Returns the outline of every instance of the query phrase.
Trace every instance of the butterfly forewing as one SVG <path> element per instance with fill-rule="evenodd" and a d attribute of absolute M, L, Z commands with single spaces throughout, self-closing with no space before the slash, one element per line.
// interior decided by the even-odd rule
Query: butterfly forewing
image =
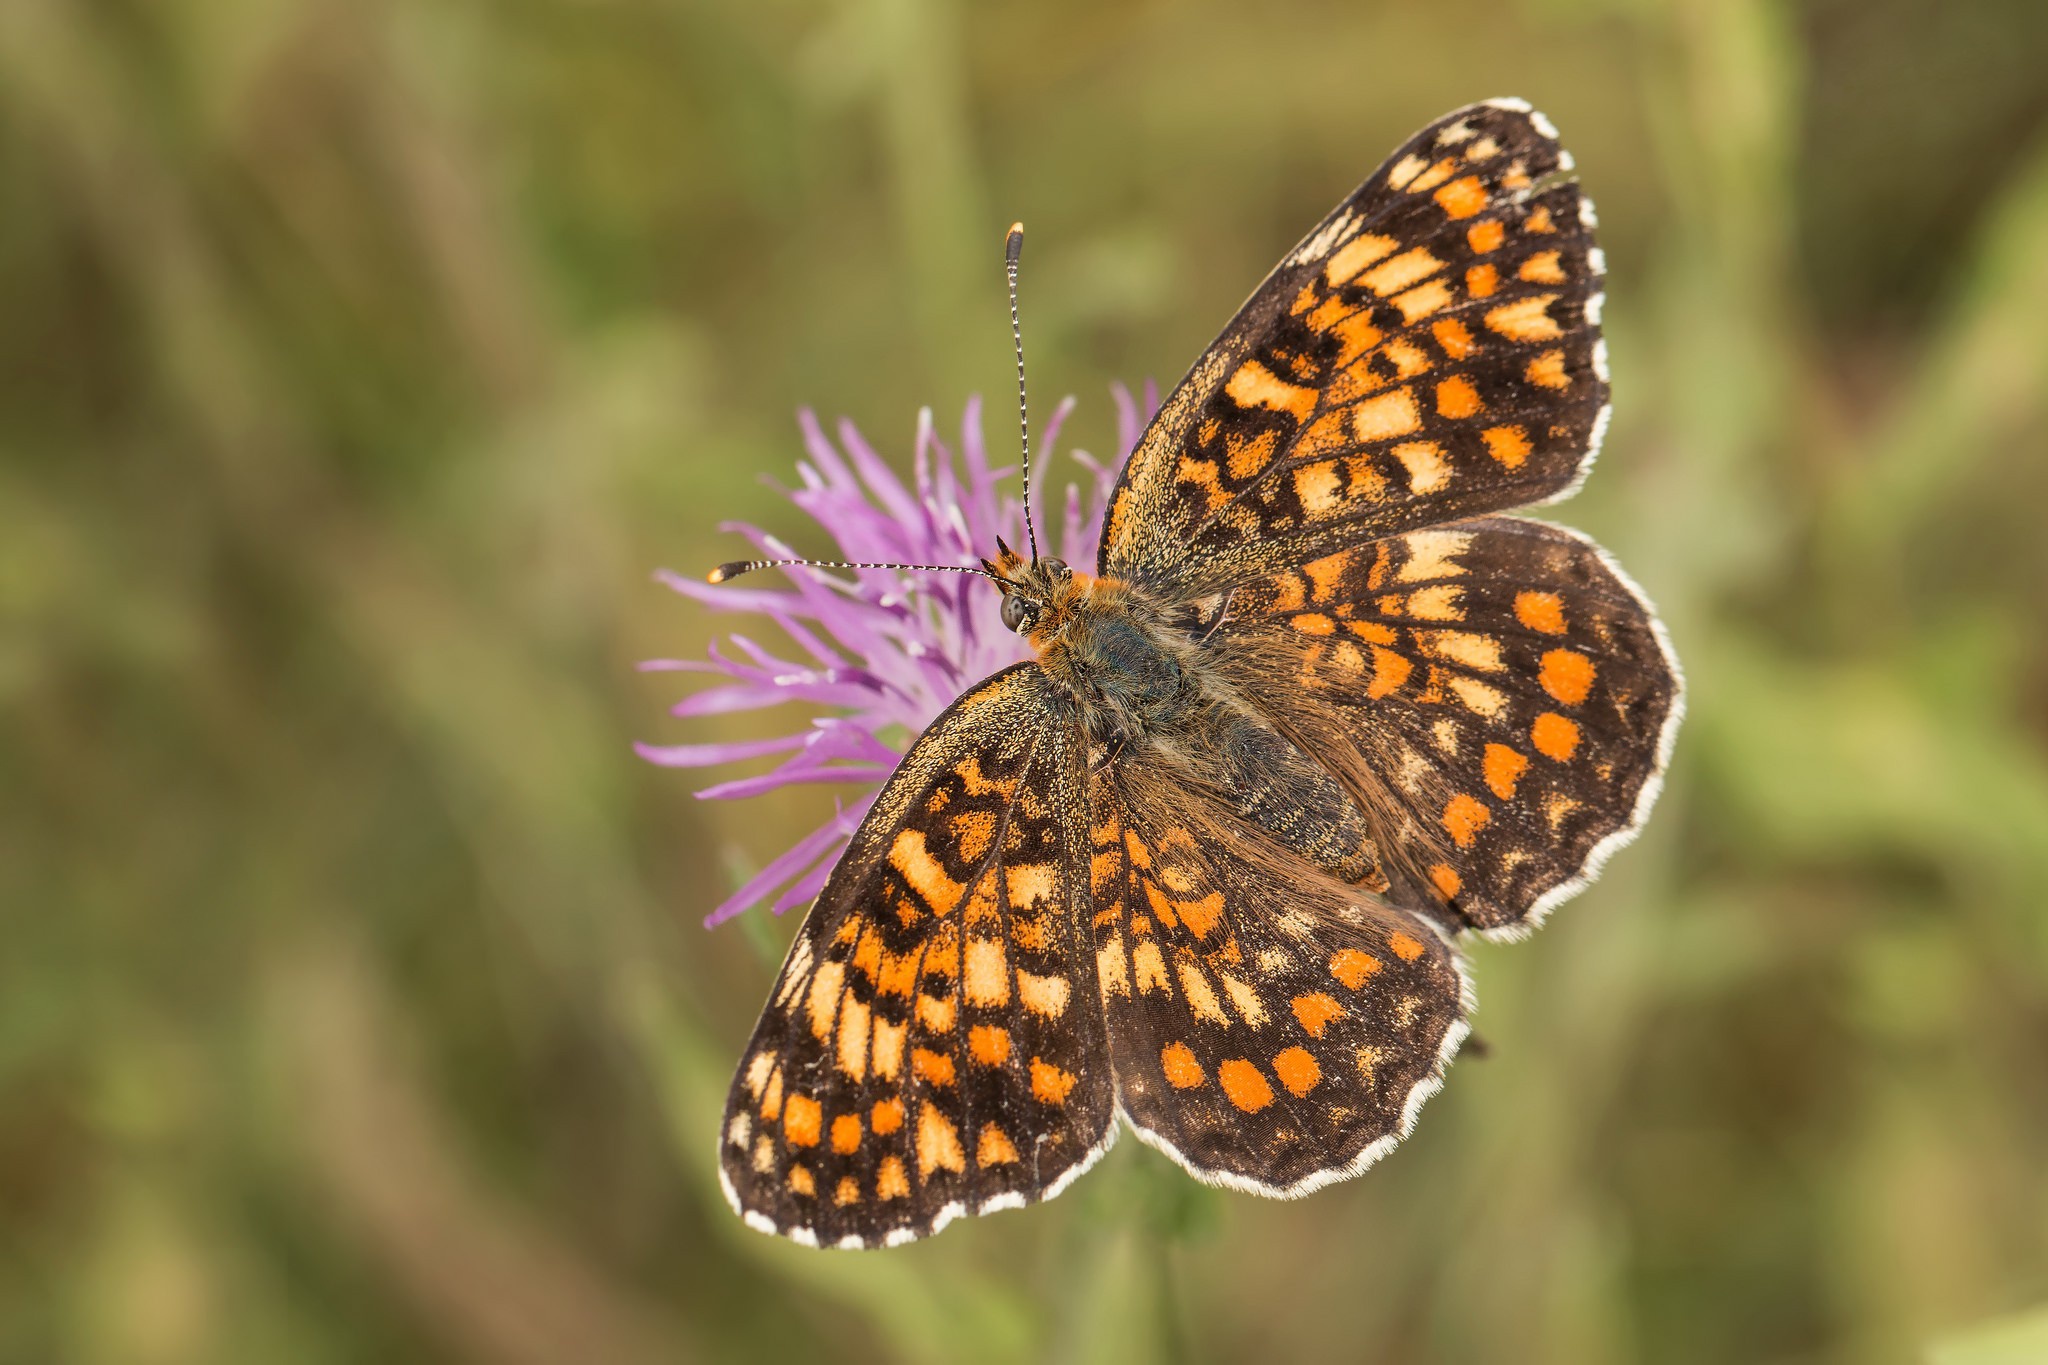
<path fill-rule="evenodd" d="M 1503 101 L 1461 109 L 1418 133 L 1281 262 L 1165 403 L 1131 458 L 1113 497 L 1098 562 L 1104 573 L 1134 580 L 1173 600 L 1189 599 L 1377 536 L 1540 501 L 1569 488 L 1595 450 L 1609 395 L 1597 320 L 1604 263 L 1591 237 L 1592 212 L 1575 184 L 1558 182 L 1571 165 L 1546 119 L 1516 101 Z"/>
<path fill-rule="evenodd" d="M 732 1203 L 754 1225 L 821 1245 L 879 1245 L 929 1234 L 951 1217 L 1048 1198 L 1097 1156 L 1110 1136 L 1113 1096 L 1087 933 L 1086 825 L 1077 730 L 1037 664 L 1016 665 L 970 690 L 919 739 L 881 793 L 798 934 L 740 1066 L 727 1103 L 721 1158 Z"/>
<path fill-rule="evenodd" d="M 1517 518 L 1491 516 L 1365 544 L 1238 588 L 1216 637 L 1225 660 L 1259 640 L 1282 636 L 1299 648 L 1299 676 L 1243 679 L 1272 710 L 1298 706 L 1303 697 L 1335 700 L 1350 740 L 1386 779 L 1380 788 L 1401 805 L 1414 876 L 1393 894 L 1423 907 L 1448 907 L 1457 926 L 1512 931 L 1580 887 L 1605 855 L 1636 830 L 1652 802 L 1682 705 L 1677 669 L 1661 627 L 1633 584 L 1590 541 L 1562 528 Z"/>

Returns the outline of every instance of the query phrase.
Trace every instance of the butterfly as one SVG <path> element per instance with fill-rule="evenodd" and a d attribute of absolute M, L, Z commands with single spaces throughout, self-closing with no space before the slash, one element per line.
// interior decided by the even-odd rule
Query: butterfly
<path fill-rule="evenodd" d="M 1036 654 L 970 688 L 917 739 L 875 799 L 796 937 L 732 1083 L 720 1144 L 722 1188 L 749 1225 L 808 1244 L 866 1248 L 923 1238 L 952 1219 L 1052 1199 L 1102 1155 L 1125 1123 L 1203 1182 L 1287 1198 L 1357 1174 L 1406 1135 L 1466 1032 L 1471 1000 L 1459 936 L 1519 937 L 1586 884 L 1650 813 L 1682 714 L 1682 676 L 1665 632 L 1645 596 L 1599 547 L 1572 530 L 1504 513 L 1571 494 L 1592 464 L 1610 414 L 1595 216 L 1549 121 L 1521 100 L 1495 100 L 1454 111 L 1413 136 L 1285 256 L 1161 405 L 1112 492 L 1093 573 L 1003 545 L 978 569 L 1002 588 L 1001 618 Z"/>

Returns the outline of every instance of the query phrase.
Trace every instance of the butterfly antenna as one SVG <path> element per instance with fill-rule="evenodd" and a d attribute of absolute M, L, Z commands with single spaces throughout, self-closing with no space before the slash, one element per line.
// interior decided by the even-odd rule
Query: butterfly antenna
<path fill-rule="evenodd" d="M 1006 581 L 982 567 L 916 565 L 912 564 L 829 561 L 802 559 L 729 561 L 717 566 L 705 576 L 709 584 L 720 584 L 747 573 L 766 568 L 796 566 L 849 569 L 892 569 L 928 572 L 955 572 L 975 574 L 993 579 L 999 583 Z"/>
<path fill-rule="evenodd" d="M 1031 511 L 1030 482 L 1032 460 L 1030 447 L 1023 347 L 1018 302 L 1018 276 L 1023 240 L 1023 224 L 1017 221 L 1010 226 L 1006 239 L 1005 262 L 1014 347 L 1016 357 L 1023 486 L 1023 506 L 1032 564 L 1037 564 L 1039 557 Z"/>

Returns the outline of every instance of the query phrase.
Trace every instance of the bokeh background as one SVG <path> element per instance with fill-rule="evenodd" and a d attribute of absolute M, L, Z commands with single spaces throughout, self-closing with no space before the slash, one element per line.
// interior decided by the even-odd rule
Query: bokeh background
<path fill-rule="evenodd" d="M 2031 0 L 1461 0 L 1436 5 L 753 0 L 3 0 L 0 36 L 0 1360 L 105 1362 L 1082 1361 L 2039 1362 L 2048 1355 L 2048 751 L 2048 7 Z M 629 749 L 738 733 L 665 714 L 688 680 L 634 672 L 637 659 L 701 653 L 717 622 L 649 579 L 738 554 L 725 518 L 814 539 L 762 476 L 793 477 L 798 405 L 853 418 L 902 469 L 920 404 L 952 427 L 969 392 L 1008 391 L 999 235 L 1013 217 L 1033 226 L 1024 284 L 1036 395 L 1078 394 L 1072 439 L 1110 453 L 1109 380 L 1172 382 L 1272 260 L 1415 126 L 1496 93 L 1528 96 L 1560 124 L 1602 212 L 1617 415 L 1598 477 L 1559 515 L 1608 543 L 1662 605 L 1691 674 L 1693 711 L 1649 833 L 1531 942 L 1474 950 L 1488 1058 L 1462 1060 L 1409 1143 L 1363 1179 L 1290 1205 L 1207 1191 L 1130 1140 L 1060 1201 L 889 1254 L 816 1254 L 742 1229 L 714 1184 L 716 1108 L 793 919 L 699 925 L 738 879 L 830 809 L 824 788 L 718 807 Z"/>

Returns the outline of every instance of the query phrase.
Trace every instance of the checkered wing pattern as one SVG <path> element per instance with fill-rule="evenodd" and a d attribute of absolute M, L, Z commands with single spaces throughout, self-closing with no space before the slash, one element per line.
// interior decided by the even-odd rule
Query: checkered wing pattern
<path fill-rule="evenodd" d="M 1016 665 L 969 691 L 922 736 L 882 791 L 798 934 L 739 1067 L 725 1112 L 721 1159 L 724 1184 L 735 1207 L 752 1225 L 815 1245 L 875 1246 L 920 1238 L 961 1213 L 981 1213 L 1051 1197 L 1107 1147 L 1114 1103 L 1087 946 L 1086 814 L 1078 730 L 1037 664 Z"/>
<path fill-rule="evenodd" d="M 1280 640 L 1300 651 L 1298 677 L 1245 679 L 1275 715 L 1299 708 L 1303 697 L 1332 701 L 1346 736 L 1381 780 L 1379 801 L 1392 801 L 1395 840 L 1412 855 L 1391 865 L 1393 899 L 1438 913 L 1455 926 L 1516 933 L 1584 885 L 1608 853 L 1635 833 L 1653 801 L 1683 704 L 1677 667 L 1661 626 L 1632 583 L 1595 545 L 1569 530 L 1518 518 L 1490 516 L 1365 544 L 1238 588 L 1215 638 L 1224 658 Z"/>
<path fill-rule="evenodd" d="M 1609 392 L 1598 318 L 1604 262 L 1592 239 L 1593 216 L 1548 121 L 1519 101 L 1495 101 L 1454 112 L 1415 135 L 1284 259 L 1169 397 L 1132 456 L 1113 496 L 1098 559 L 1102 573 L 1134 581 L 1168 600 L 1189 600 L 1374 537 L 1541 501 L 1565 492 L 1590 462 L 1604 424 Z"/>
<path fill-rule="evenodd" d="M 1462 974 L 1453 949 L 1423 918 L 1359 895 L 1222 811 L 1131 785 L 1131 775 L 1110 767 L 1090 775 L 1093 921 L 1096 970 L 1121 1105 L 1136 1130 L 1202 1180 L 1271 1196 L 1295 1196 L 1358 1172 L 1403 1137 L 1464 1033 Z"/>

